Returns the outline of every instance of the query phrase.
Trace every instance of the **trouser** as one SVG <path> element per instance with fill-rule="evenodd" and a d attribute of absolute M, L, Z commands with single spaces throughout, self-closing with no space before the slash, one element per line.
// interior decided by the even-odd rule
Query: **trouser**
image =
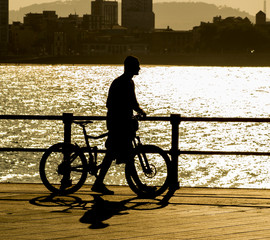
<path fill-rule="evenodd" d="M 126 131 L 127 132 L 120 131 L 122 132 L 116 131 L 109 131 L 108 139 L 107 140 L 105 144 L 105 145 L 107 149 L 107 154 L 109 158 L 117 159 L 116 160 L 117 164 L 124 163 L 126 163 L 131 156 L 133 147 L 132 142 L 134 136 L 135 135 L 130 132 Z"/>

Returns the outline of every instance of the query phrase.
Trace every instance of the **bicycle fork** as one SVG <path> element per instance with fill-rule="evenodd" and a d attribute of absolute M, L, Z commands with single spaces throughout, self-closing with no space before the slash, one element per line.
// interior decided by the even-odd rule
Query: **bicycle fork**
<path fill-rule="evenodd" d="M 140 150 L 140 146 L 141 148 L 142 144 L 139 137 L 137 135 L 136 138 L 138 142 L 137 144 L 134 138 L 133 145 L 139 149 L 138 153 L 136 153 L 138 156 L 139 161 L 143 171 L 145 175 L 150 176 L 152 173 L 153 172 L 150 165 L 146 155 L 145 152 L 141 151 Z"/>

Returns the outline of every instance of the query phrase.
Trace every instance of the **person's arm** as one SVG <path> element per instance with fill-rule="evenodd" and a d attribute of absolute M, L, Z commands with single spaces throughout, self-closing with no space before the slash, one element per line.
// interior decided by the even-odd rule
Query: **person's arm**
<path fill-rule="evenodd" d="M 136 97 L 135 90 L 135 86 L 133 80 L 132 82 L 132 102 L 133 110 L 134 110 L 138 113 L 144 117 L 146 117 L 146 114 L 144 110 L 140 107 Z"/>

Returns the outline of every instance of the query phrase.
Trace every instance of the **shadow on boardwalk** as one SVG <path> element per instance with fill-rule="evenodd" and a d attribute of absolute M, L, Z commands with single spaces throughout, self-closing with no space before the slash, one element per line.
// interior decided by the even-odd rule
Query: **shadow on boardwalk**
<path fill-rule="evenodd" d="M 109 227 L 109 224 L 103 222 L 114 217 L 130 214 L 130 210 L 152 210 L 164 208 L 165 206 L 161 204 L 162 200 L 156 199 L 140 199 L 136 197 L 130 197 L 127 199 L 116 201 L 112 198 L 103 196 L 99 194 L 91 194 L 93 200 L 89 201 L 82 200 L 80 197 L 72 195 L 62 196 L 52 194 L 50 195 L 36 197 L 29 201 L 32 204 L 37 206 L 52 207 L 62 207 L 59 209 L 51 212 L 60 212 L 65 213 L 72 212 L 72 210 L 85 210 L 85 212 L 79 221 L 85 224 L 90 224 L 89 229 L 100 229 Z M 174 201 L 168 204 L 175 207 L 183 205 L 184 206 L 192 206 L 225 207 L 269 209 L 270 207 L 268 204 L 270 201 L 270 197 L 264 197 L 258 198 L 258 196 L 247 196 L 233 195 L 233 189 L 231 195 L 218 195 L 215 193 L 211 194 L 199 193 L 185 193 L 174 195 Z"/>
<path fill-rule="evenodd" d="M 89 228 L 94 229 L 98 229 L 105 228 L 109 226 L 109 224 L 103 222 L 117 215 L 128 215 L 130 210 L 151 210 L 163 208 L 164 206 L 160 204 L 161 200 L 146 199 L 145 201 L 136 197 L 130 198 L 120 201 L 104 200 L 102 195 L 98 194 L 91 194 L 94 200 L 88 201 L 84 201 L 79 197 L 71 195 L 65 196 L 61 196 L 50 194 L 51 195 L 37 197 L 28 201 L 32 204 L 37 206 L 52 207 L 60 207 L 63 209 L 51 212 L 69 212 L 72 210 L 78 209 L 87 210 L 80 219 L 80 223 L 90 224 Z"/>
<path fill-rule="evenodd" d="M 137 199 L 128 187 L 118 186 L 110 186 L 117 194 L 110 196 L 100 196 L 89 191 L 90 185 L 85 185 L 76 194 L 65 196 L 51 196 L 42 184 L 0 184 L 0 201 L 1 205 L 0 214 L 0 239 L 6 240 L 11 239 L 72 239 L 89 240 L 104 239 L 108 240 L 123 239 L 157 240 L 170 239 L 256 239 L 270 239 L 270 190 L 246 189 L 222 189 L 200 188 L 182 188 L 176 192 L 166 207 L 162 207 L 159 199 Z"/>

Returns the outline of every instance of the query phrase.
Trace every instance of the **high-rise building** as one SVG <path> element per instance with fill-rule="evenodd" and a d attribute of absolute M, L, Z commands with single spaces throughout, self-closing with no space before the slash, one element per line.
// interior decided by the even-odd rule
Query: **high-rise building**
<path fill-rule="evenodd" d="M 118 25 L 118 2 L 116 1 L 108 1 L 100 0 L 96 0 L 91 2 L 91 14 L 93 17 L 94 18 L 100 18 L 102 22 L 101 23 L 101 28 L 111 28 L 115 25 Z"/>
<path fill-rule="evenodd" d="M 153 7 L 152 0 L 122 0 L 122 26 L 127 28 L 130 29 L 135 29 L 145 31 L 152 31 L 154 28 L 155 16 L 153 12 Z"/>
<path fill-rule="evenodd" d="M 8 42 L 8 5 L 8 0 L 0 0 L 0 56 L 3 56 L 7 54 Z"/>

